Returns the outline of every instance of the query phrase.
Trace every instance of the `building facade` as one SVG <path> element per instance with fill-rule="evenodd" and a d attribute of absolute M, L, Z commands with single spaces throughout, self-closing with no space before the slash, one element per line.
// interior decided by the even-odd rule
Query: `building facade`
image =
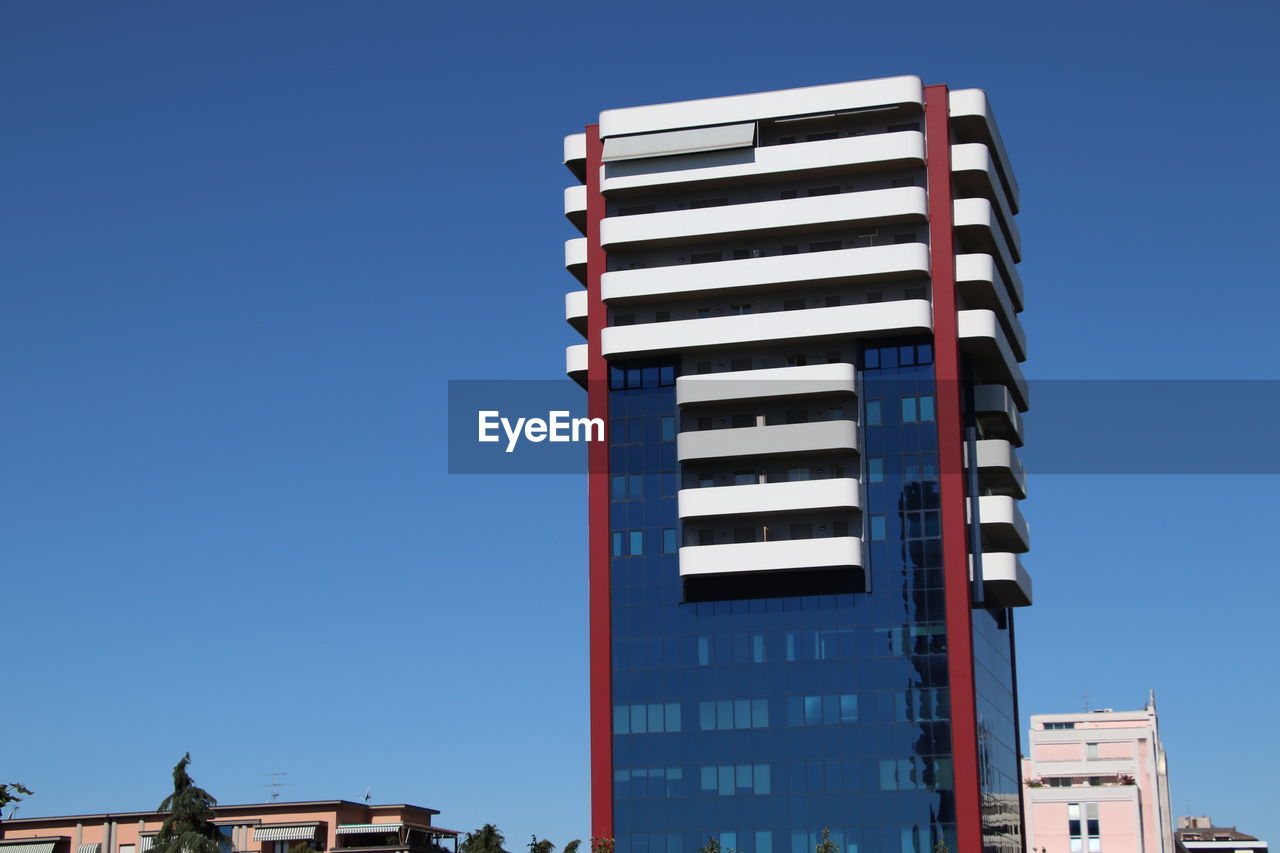
<path fill-rule="evenodd" d="M 1178 819 L 1178 826 L 1174 834 L 1177 853 L 1266 853 L 1270 849 L 1268 843 L 1253 836 L 1240 832 L 1234 827 L 1225 827 L 1215 826 L 1209 816 L 1183 816 Z"/>
<path fill-rule="evenodd" d="M 1031 716 L 1030 757 L 1023 759 L 1024 800 L 1028 849 L 1037 853 L 1175 853 L 1166 756 L 1160 741 L 1154 693 L 1143 710 L 1135 711 L 1104 710 L 1069 714 L 1048 714 Z"/>
<path fill-rule="evenodd" d="M 215 822 L 225 835 L 225 853 L 286 853 L 301 843 L 320 853 L 456 853 L 458 832 L 431 824 L 437 810 L 411 805 L 373 805 L 341 800 L 217 806 Z M 0 822 L 0 853 L 147 853 L 166 815 L 153 811 L 9 819 Z"/>
<path fill-rule="evenodd" d="M 565 192 L 565 214 L 583 236 L 566 242 L 566 267 L 583 285 L 566 296 L 566 319 L 587 341 L 567 348 L 567 373 L 586 388 L 588 415 L 608 423 L 608 439 L 589 448 L 592 835 L 614 838 L 619 853 L 695 853 L 710 837 L 739 853 L 811 853 L 824 828 L 845 853 L 1021 851 L 1013 608 L 1031 603 L 1030 581 L 1017 556 L 1028 549 L 1028 529 L 1018 507 L 1026 482 L 1017 458 L 1027 394 L 1023 377 L 1017 186 L 985 95 L 900 77 L 608 111 L 565 142 L 565 163 L 580 181 Z"/>

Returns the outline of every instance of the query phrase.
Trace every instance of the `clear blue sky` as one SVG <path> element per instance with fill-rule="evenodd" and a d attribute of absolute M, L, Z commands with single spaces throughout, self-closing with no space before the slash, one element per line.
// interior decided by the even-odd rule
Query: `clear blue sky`
<path fill-rule="evenodd" d="M 653 2 L 649 3 L 64 2 L 0 2 L 0 389 L 4 406 L 0 496 L 5 719 L 0 775 L 36 789 L 19 815 L 153 808 L 165 793 L 169 766 L 190 749 L 195 777 L 224 802 L 263 801 L 270 772 L 288 771 L 285 799 L 372 797 L 430 805 L 455 829 L 495 821 L 518 846 L 534 832 L 560 843 L 587 834 L 584 483 L 571 476 L 449 476 L 445 470 L 443 415 L 446 379 L 559 377 L 572 332 L 562 321 L 562 294 L 577 285 L 562 269 L 562 140 L 604 108 L 909 73 L 991 93 L 1022 187 L 1031 378 L 1277 378 L 1276 161 L 1277 6 L 1264 3 Z M 1280 842 L 1274 787 L 1276 477 L 1034 477 L 1028 503 L 1038 606 L 1019 615 L 1023 713 L 1077 710 L 1086 687 L 1095 706 L 1131 708 L 1157 689 L 1176 805 Z M 1185 417 L 1204 420 L 1204 434 L 1251 411 L 1204 411 L 1189 399 Z"/>

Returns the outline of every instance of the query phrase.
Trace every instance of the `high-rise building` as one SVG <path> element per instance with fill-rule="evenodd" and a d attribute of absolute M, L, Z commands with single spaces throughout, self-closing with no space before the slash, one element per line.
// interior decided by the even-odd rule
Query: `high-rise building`
<path fill-rule="evenodd" d="M 811 853 L 826 829 L 843 853 L 1021 851 L 1012 607 L 1030 604 L 1030 582 L 1016 555 L 1028 549 L 1028 528 L 1017 507 L 1026 485 L 1017 455 L 1027 394 L 1023 377 L 1017 187 L 985 94 L 898 77 L 614 110 L 565 140 L 565 163 L 582 183 L 565 191 L 565 213 L 584 236 L 566 243 L 566 265 L 584 287 L 566 297 L 567 320 L 588 340 L 567 351 L 567 372 L 588 389 L 588 415 L 608 421 L 608 439 L 589 448 L 592 835 L 614 838 L 619 853 L 694 853 L 711 838 L 739 853 Z"/>
<path fill-rule="evenodd" d="M 1137 711 L 1116 711 L 1109 709 L 1061 714 L 1043 714 L 1031 716 L 1030 757 L 1023 759 L 1025 823 L 1029 852 L 1040 853 L 1176 853 L 1165 753 L 1160 739 L 1153 691 L 1145 708 Z"/>

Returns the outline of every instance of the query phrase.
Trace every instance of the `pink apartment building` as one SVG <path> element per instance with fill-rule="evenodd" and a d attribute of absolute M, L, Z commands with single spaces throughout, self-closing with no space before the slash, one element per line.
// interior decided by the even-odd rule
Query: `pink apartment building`
<path fill-rule="evenodd" d="M 1165 753 L 1159 738 L 1154 692 L 1142 711 L 1101 710 L 1068 714 L 1032 715 L 1028 757 L 1022 760 L 1024 809 L 1028 850 L 1034 853 L 1175 853 Z"/>
<path fill-rule="evenodd" d="M 307 843 L 312 850 L 339 853 L 456 853 L 458 832 L 432 825 L 436 810 L 412 805 L 372 805 L 342 800 L 304 802 L 280 802 L 216 807 L 216 823 L 223 829 L 226 853 L 285 853 L 300 843 Z M 154 811 L 12 819 L 0 821 L 0 853 L 147 853 L 165 815 Z"/>

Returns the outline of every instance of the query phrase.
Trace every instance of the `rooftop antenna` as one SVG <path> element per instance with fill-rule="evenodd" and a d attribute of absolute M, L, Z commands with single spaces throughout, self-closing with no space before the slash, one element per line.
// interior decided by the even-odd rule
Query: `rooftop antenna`
<path fill-rule="evenodd" d="M 1092 698 L 1097 694 L 1090 692 L 1087 685 L 1082 688 L 1081 700 L 1082 698 L 1082 711 L 1089 712 Z"/>
<path fill-rule="evenodd" d="M 278 801 L 280 795 L 279 788 L 289 784 L 282 781 L 278 778 L 287 775 L 287 772 L 274 772 L 270 774 L 272 781 L 262 786 L 271 789 L 271 802 Z"/>

